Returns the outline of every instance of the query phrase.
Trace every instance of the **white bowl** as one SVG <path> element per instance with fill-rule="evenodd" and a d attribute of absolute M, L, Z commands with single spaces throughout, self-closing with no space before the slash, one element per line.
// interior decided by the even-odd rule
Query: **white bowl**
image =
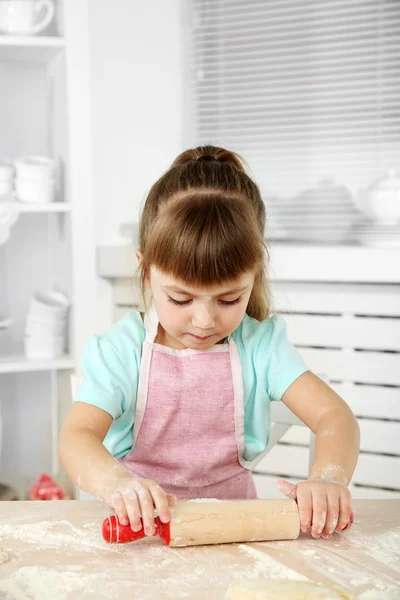
<path fill-rule="evenodd" d="M 55 358 L 61 356 L 65 350 L 66 340 L 65 336 L 50 337 L 24 336 L 24 347 L 26 358 L 38 359 Z"/>
<path fill-rule="evenodd" d="M 22 202 L 33 203 L 49 203 L 54 201 L 55 199 L 57 183 L 55 179 L 23 179 L 19 178 L 15 180 L 15 192 L 18 200 Z"/>
<path fill-rule="evenodd" d="M 57 162 L 51 158 L 40 156 L 22 156 L 14 161 L 14 165 L 16 173 L 16 177 L 19 179 L 39 179 L 51 180 L 56 178 L 57 172 Z"/>

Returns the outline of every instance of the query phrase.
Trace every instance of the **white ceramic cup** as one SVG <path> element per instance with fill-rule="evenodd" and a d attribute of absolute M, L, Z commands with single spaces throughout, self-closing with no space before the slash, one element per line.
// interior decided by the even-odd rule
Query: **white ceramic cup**
<path fill-rule="evenodd" d="M 55 13 L 55 7 L 52 0 L 0 0 L 0 32 L 12 35 L 34 35 L 42 31 L 49 25 L 53 18 Z M 41 15 L 44 9 L 43 15 Z"/>
<path fill-rule="evenodd" d="M 25 329 L 25 336 L 45 337 L 52 336 L 54 337 L 65 336 L 67 331 L 67 319 L 61 319 L 57 320 L 53 319 L 46 319 L 33 316 L 28 314 L 26 318 Z"/>
<path fill-rule="evenodd" d="M 56 180 L 38 179 L 15 179 L 15 192 L 17 199 L 21 202 L 40 204 L 49 203 L 55 201 L 56 191 Z"/>
<path fill-rule="evenodd" d="M 37 359 L 55 358 L 60 356 L 64 353 L 66 345 L 66 338 L 63 336 L 43 336 L 39 337 L 35 336 L 24 336 L 24 346 L 25 354 L 28 358 Z"/>
<path fill-rule="evenodd" d="M 39 317 L 51 317 L 61 319 L 66 317 L 68 313 L 69 303 L 68 298 L 60 292 L 52 291 L 40 291 L 33 294 L 30 301 L 29 310 L 29 314 Z"/>
<path fill-rule="evenodd" d="M 41 179 L 52 180 L 56 179 L 57 175 L 57 161 L 48 157 L 40 156 L 21 156 L 14 161 L 14 165 L 17 179 L 26 180 L 37 180 Z"/>

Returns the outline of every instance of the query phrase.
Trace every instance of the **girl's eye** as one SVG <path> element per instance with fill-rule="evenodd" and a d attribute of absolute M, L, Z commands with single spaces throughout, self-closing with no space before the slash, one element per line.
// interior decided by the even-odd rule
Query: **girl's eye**
<path fill-rule="evenodd" d="M 179 301 L 169 296 L 168 297 L 168 301 L 177 306 L 184 306 L 189 304 L 192 300 L 190 299 L 183 301 Z M 238 297 L 237 299 L 230 301 L 223 300 L 219 300 L 219 303 L 224 306 L 231 306 L 236 304 L 240 302 L 241 298 L 242 297 Z"/>
<path fill-rule="evenodd" d="M 188 300 L 183 301 L 179 301 L 169 296 L 168 297 L 168 301 L 175 305 L 179 306 L 183 306 L 188 304 L 192 301 L 190 299 Z"/>
<path fill-rule="evenodd" d="M 238 297 L 238 298 L 232 301 L 230 301 L 220 300 L 219 302 L 223 305 L 231 306 L 236 304 L 240 302 L 241 298 L 242 297 Z"/>

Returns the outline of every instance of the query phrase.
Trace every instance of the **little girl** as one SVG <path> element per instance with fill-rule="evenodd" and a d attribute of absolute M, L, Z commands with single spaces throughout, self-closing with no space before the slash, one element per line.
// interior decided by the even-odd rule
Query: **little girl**
<path fill-rule="evenodd" d="M 152 188 L 145 203 L 140 224 L 138 257 L 146 311 L 129 313 L 102 335 L 90 337 L 83 352 L 84 381 L 60 433 L 59 454 L 67 473 L 81 489 L 102 500 L 115 510 L 120 521 L 138 531 L 143 523 L 146 535 L 154 533 L 154 508 L 165 523 L 169 520 L 169 507 L 178 498 L 252 499 L 257 497 L 251 471 L 252 463 L 266 448 L 269 436 L 271 400 L 281 400 L 316 434 L 315 455 L 309 479 L 294 485 L 284 481 L 278 482 L 279 490 L 297 500 L 302 532 L 311 530 L 313 537 L 328 537 L 343 530 L 350 522 L 351 498 L 347 487 L 355 467 L 359 448 L 359 424 L 345 402 L 328 386 L 309 370 L 287 337 L 283 319 L 271 313 L 265 261 L 266 253 L 264 244 L 265 210 L 258 187 L 246 173 L 238 154 L 208 145 L 183 152 Z"/>

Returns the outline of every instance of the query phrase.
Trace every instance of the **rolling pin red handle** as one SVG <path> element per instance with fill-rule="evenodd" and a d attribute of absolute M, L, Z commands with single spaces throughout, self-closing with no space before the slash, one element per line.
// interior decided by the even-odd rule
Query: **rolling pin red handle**
<path fill-rule="evenodd" d="M 146 537 L 143 526 L 140 530 L 136 532 L 132 530 L 130 525 L 122 525 L 119 521 L 116 515 L 108 516 L 103 522 L 102 527 L 102 534 L 105 541 L 111 543 L 126 543 L 136 541 L 145 537 Z M 158 536 L 168 546 L 170 542 L 170 523 L 162 523 L 158 516 L 155 519 L 155 531 L 154 536 Z"/>

